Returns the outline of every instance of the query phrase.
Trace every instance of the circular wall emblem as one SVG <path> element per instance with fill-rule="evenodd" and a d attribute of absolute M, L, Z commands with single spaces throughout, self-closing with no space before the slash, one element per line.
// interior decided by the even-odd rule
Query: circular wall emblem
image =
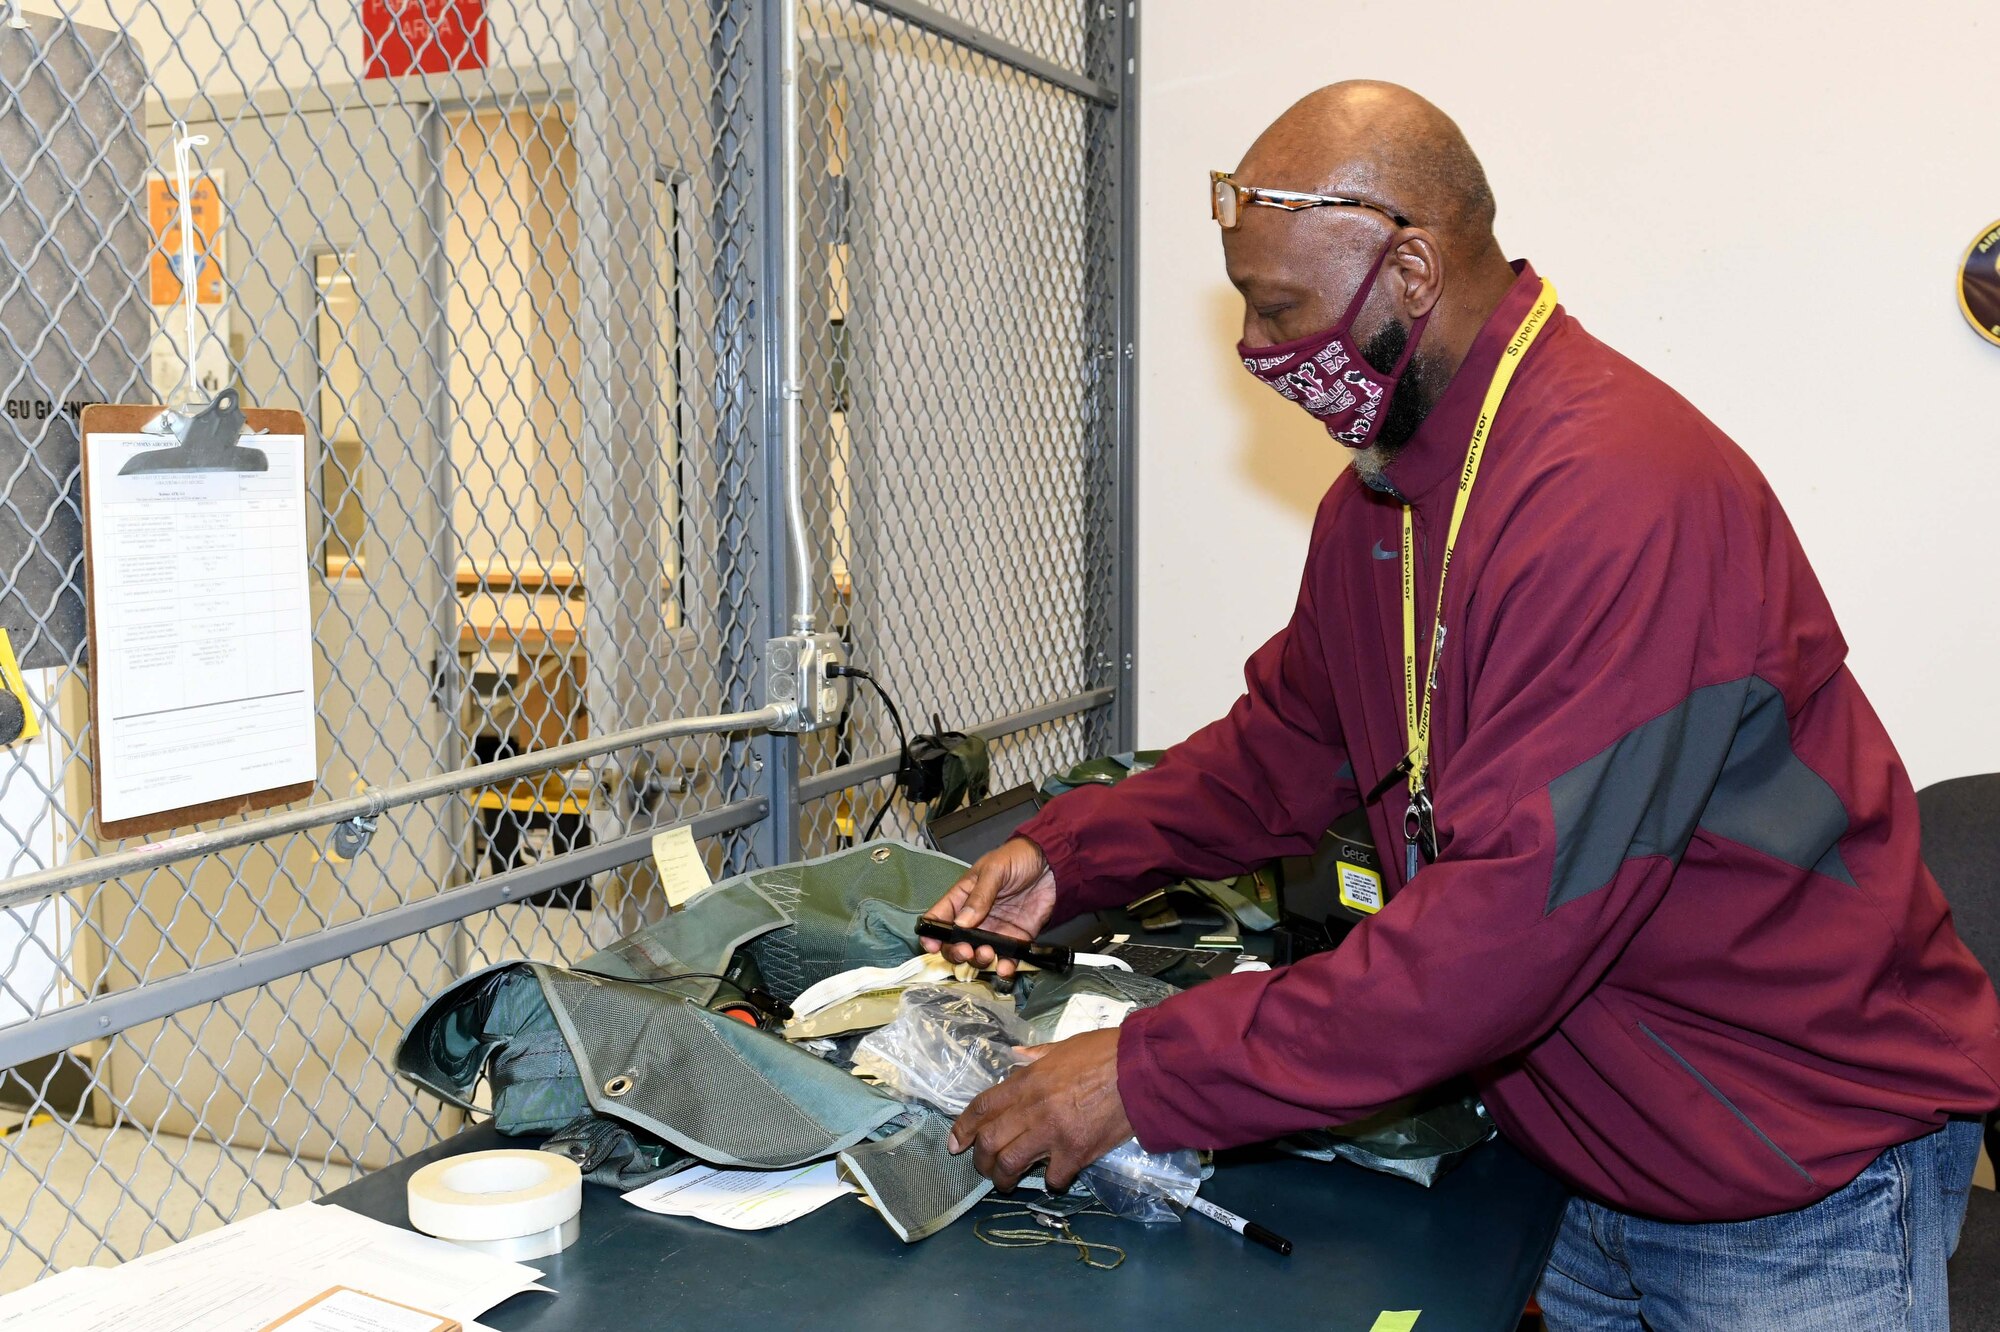
<path fill-rule="evenodd" d="M 1962 260 L 1957 281 L 1958 301 L 1965 316 L 1979 334 L 1990 342 L 2000 345 L 2000 221 L 1996 221 L 1977 237 L 1968 248 Z"/>

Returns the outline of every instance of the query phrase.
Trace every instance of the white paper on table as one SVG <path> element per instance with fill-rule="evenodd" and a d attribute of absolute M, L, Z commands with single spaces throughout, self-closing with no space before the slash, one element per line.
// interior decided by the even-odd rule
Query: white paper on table
<path fill-rule="evenodd" d="M 692 1167 L 623 1195 L 627 1202 L 659 1214 L 690 1217 L 737 1230 L 768 1229 L 801 1217 L 857 1189 L 839 1176 L 835 1162 L 828 1160 L 802 1168 L 777 1170 L 726 1170 L 709 1167 Z"/>
<path fill-rule="evenodd" d="M 313 780 L 317 774 L 315 699 L 308 576 L 304 438 L 298 435 L 249 435 L 244 443 L 266 453 L 267 472 L 159 472 L 119 475 L 124 464 L 141 454 L 175 445 L 172 437 L 98 432 L 88 437 L 89 559 L 92 591 L 90 656 L 95 682 L 101 820 L 111 822 Z"/>
<path fill-rule="evenodd" d="M 377 1222 L 334 1206 L 307 1204 L 263 1213 L 114 1268 L 67 1272 L 0 1299 L 0 1332 L 259 1332 L 332 1286 L 345 1286 L 464 1322 L 523 1290 L 543 1290 L 539 1271 Z"/>

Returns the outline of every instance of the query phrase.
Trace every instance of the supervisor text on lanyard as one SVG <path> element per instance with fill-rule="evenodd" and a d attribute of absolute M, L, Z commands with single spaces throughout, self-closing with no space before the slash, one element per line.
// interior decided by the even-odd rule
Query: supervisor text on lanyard
<path fill-rule="evenodd" d="M 1445 583 L 1494 418 L 1516 369 L 1558 303 L 1554 285 L 1544 278 L 1537 300 L 1503 349 L 1472 431 L 1461 473 L 1446 536 L 1436 601 L 1430 656 L 1421 690 L 1417 681 L 1417 658 L 1414 530 L 1412 509 L 1406 503 L 1402 509 L 1401 546 L 1401 581 L 1406 735 L 1411 745 L 1405 757 L 1372 794 L 1378 799 L 1400 775 L 1407 779 L 1411 799 L 1405 817 L 1407 879 L 1416 876 L 1420 851 L 1424 862 L 1435 859 L 1437 848 L 1429 766 L 1432 706 L 1438 660 L 1445 638 Z"/>

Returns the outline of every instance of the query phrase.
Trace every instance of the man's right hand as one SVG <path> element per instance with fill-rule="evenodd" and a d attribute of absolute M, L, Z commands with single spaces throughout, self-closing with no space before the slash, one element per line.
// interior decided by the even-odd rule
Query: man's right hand
<path fill-rule="evenodd" d="M 931 919 L 967 928 L 978 928 L 1031 941 L 1048 925 L 1055 907 L 1056 884 L 1042 851 L 1031 841 L 1016 836 L 979 859 L 925 915 Z M 1008 977 L 1016 970 L 1014 961 L 997 958 L 991 947 L 962 944 L 944 945 L 935 940 L 921 939 L 926 951 L 942 951 L 951 962 L 970 962 Z"/>

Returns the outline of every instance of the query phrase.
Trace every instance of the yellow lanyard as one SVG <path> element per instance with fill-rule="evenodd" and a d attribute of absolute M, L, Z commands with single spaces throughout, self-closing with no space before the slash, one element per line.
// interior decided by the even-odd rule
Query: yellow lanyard
<path fill-rule="evenodd" d="M 1438 590 L 1430 656 L 1420 696 L 1417 684 L 1417 661 L 1414 534 L 1412 511 L 1406 503 L 1402 510 L 1402 587 L 1406 728 L 1411 747 L 1405 761 L 1413 800 L 1424 790 L 1428 772 L 1432 700 L 1438 659 L 1444 638 L 1444 592 L 1456 544 L 1478 472 L 1492 422 L 1519 363 L 1554 309 L 1558 299 L 1553 284 L 1544 278 L 1537 301 L 1503 349 L 1474 426 L 1461 473 L 1445 543 Z"/>

